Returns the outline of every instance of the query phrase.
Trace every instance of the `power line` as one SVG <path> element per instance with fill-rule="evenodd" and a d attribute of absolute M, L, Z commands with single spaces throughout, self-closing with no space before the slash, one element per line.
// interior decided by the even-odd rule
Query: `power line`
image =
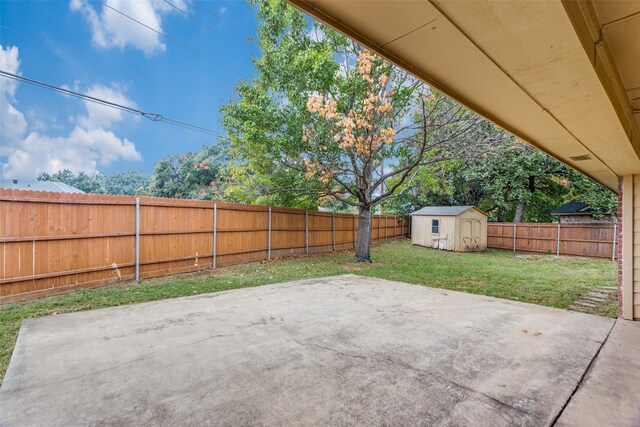
<path fill-rule="evenodd" d="M 194 3 L 201 8 L 211 15 L 225 24 L 237 32 L 244 37 L 248 39 L 249 37 L 247 35 L 232 24 L 215 13 L 208 8 L 203 5 L 201 1 L 195 0 L 194 1 Z"/>
<path fill-rule="evenodd" d="M 0 72 L 3 77 L 26 83 L 34 86 L 39 87 L 101 105 L 144 117 L 156 122 L 163 122 L 188 129 L 227 139 L 227 137 L 212 130 L 185 122 L 169 118 L 157 113 L 150 113 L 131 107 L 80 93 L 61 87 L 56 86 L 37 80 L 29 78 L 2 70 Z"/>
<path fill-rule="evenodd" d="M 165 38 L 177 44 L 185 49 L 206 59 L 216 64 L 221 67 L 226 69 L 242 77 L 242 73 L 222 63 L 206 54 L 191 47 L 186 44 L 179 41 L 158 30 L 151 27 L 121 11 L 109 5 L 105 2 L 101 0 L 96 0 L 99 2 L 105 7 L 123 16 Z"/>
<path fill-rule="evenodd" d="M 200 25 L 208 30 L 212 33 L 218 36 L 235 45 L 244 49 L 247 49 L 247 46 L 243 44 L 239 44 L 232 40 L 228 38 L 224 35 L 200 20 L 186 11 L 180 8 L 168 0 L 164 0 L 167 4 L 187 17 Z"/>

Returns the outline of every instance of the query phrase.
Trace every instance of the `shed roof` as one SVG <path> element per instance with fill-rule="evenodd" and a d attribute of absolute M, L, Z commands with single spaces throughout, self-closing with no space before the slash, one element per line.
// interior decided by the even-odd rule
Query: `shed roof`
<path fill-rule="evenodd" d="M 550 213 L 553 215 L 557 215 L 580 214 L 591 214 L 592 210 L 587 204 L 576 200 L 573 200 L 557 208 Z"/>
<path fill-rule="evenodd" d="M 411 214 L 413 215 L 424 216 L 456 216 L 467 211 L 471 209 L 475 209 L 475 206 L 429 206 L 421 209 Z"/>

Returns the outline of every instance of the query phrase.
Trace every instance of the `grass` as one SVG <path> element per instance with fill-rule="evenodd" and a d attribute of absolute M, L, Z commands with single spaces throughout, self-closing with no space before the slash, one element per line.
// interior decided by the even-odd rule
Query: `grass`
<path fill-rule="evenodd" d="M 21 323 L 24 319 L 206 293 L 301 279 L 337 275 L 350 273 L 502 298 L 560 308 L 566 308 L 573 301 L 593 288 L 615 285 L 616 265 L 610 261 L 578 258 L 558 258 L 548 255 L 515 255 L 508 251 L 488 250 L 483 253 L 452 253 L 412 246 L 407 240 L 374 246 L 372 256 L 375 262 L 371 264 L 353 262 L 353 253 L 348 251 L 250 264 L 219 269 L 214 272 L 168 277 L 147 281 L 141 284 L 125 283 L 42 298 L 38 300 L 0 305 L 0 382 L 3 377 L 9 362 Z M 614 317 L 618 314 L 614 303 L 599 310 L 598 314 Z"/>

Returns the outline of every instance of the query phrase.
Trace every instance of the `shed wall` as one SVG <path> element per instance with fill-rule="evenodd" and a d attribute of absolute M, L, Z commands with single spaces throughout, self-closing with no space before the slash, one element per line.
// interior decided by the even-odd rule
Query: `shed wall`
<path fill-rule="evenodd" d="M 456 244 L 456 217 L 452 216 L 412 216 L 412 244 L 428 247 L 454 251 Z M 432 219 L 436 219 L 440 220 L 439 231 L 437 234 L 432 233 Z"/>

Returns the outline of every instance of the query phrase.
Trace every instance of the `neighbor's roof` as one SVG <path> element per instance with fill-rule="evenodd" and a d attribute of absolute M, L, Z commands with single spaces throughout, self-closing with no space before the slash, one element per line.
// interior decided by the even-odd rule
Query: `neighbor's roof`
<path fill-rule="evenodd" d="M 592 210 L 587 204 L 576 200 L 573 200 L 557 208 L 550 213 L 553 215 L 557 215 L 580 214 L 591 214 Z"/>
<path fill-rule="evenodd" d="M 0 187 L 21 190 L 44 191 L 52 192 L 73 193 L 84 193 L 83 191 L 62 182 L 50 181 L 43 181 L 21 182 L 14 183 L 12 180 L 8 182 L 3 182 Z"/>
<path fill-rule="evenodd" d="M 411 214 L 413 215 L 426 216 L 456 216 L 471 209 L 476 208 L 473 206 L 428 206 L 430 207 L 425 207 Z"/>

